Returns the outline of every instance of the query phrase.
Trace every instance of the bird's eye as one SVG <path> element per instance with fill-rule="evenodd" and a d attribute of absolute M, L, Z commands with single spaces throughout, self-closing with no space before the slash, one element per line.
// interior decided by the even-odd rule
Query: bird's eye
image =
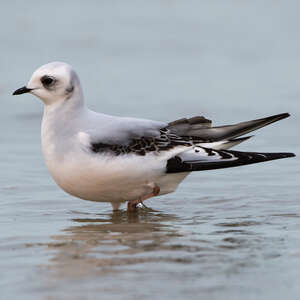
<path fill-rule="evenodd" d="M 47 87 L 47 86 L 51 86 L 55 81 L 56 80 L 52 77 L 46 75 L 42 77 L 41 80 L 42 84 Z"/>

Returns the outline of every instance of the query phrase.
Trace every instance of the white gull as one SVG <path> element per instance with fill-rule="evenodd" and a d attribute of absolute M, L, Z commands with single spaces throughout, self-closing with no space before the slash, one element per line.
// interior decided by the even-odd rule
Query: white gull
<path fill-rule="evenodd" d="M 142 119 L 119 117 L 102 114 L 90 110 L 85 106 L 83 94 L 79 78 L 70 65 L 60 62 L 54 62 L 42 66 L 34 72 L 27 85 L 15 91 L 14 96 L 28 92 L 40 98 L 44 102 L 45 107 L 42 124 L 42 146 L 47 166 L 56 183 L 65 191 L 72 195 L 87 200 L 102 202 L 111 202 L 113 209 L 118 209 L 121 203 L 127 201 L 129 210 L 135 210 L 137 204 L 151 197 L 174 192 L 180 183 L 190 172 L 238 166 L 294 156 L 292 153 L 259 153 L 234 151 L 226 150 L 250 138 L 240 136 L 289 116 L 287 113 L 237 124 L 217 127 L 211 127 L 211 121 L 201 116 L 190 118 L 185 118 L 168 123 Z"/>

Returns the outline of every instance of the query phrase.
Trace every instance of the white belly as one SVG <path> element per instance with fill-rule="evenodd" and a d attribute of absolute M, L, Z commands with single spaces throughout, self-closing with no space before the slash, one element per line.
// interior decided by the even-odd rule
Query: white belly
<path fill-rule="evenodd" d="M 154 154 L 149 154 L 145 156 L 138 156 L 134 155 L 126 156 L 114 156 L 99 154 L 92 154 L 83 151 L 75 154 L 70 153 L 63 160 L 49 159 L 45 158 L 51 174 L 58 185 L 65 191 L 74 196 L 87 200 L 103 202 L 123 202 L 137 199 L 152 192 L 153 184 L 159 185 L 161 191 L 160 195 L 172 192 L 176 189 L 178 185 L 189 173 L 169 174 L 165 174 L 165 167 L 161 160 Z"/>

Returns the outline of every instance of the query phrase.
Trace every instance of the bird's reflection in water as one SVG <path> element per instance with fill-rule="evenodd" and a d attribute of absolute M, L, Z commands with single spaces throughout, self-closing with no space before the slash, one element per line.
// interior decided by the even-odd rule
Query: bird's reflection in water
<path fill-rule="evenodd" d="M 259 220 L 251 217 L 223 218 L 222 222 L 217 218 L 213 218 L 210 212 L 197 212 L 189 218 L 181 218 L 176 215 L 162 213 L 146 209 L 141 209 L 135 214 L 129 214 L 125 211 L 118 211 L 113 213 L 93 214 L 87 214 L 79 212 L 72 212 L 72 226 L 64 229 L 63 233 L 52 237 L 53 241 L 48 244 L 49 249 L 54 250 L 54 255 L 49 266 L 49 270 L 53 271 L 56 278 L 63 278 L 68 279 L 76 277 L 87 277 L 115 272 L 125 272 L 129 270 L 139 270 L 139 264 L 149 263 L 154 263 L 152 267 L 158 262 L 161 267 L 165 263 L 173 263 L 193 267 L 201 264 L 201 272 L 198 266 L 195 272 L 214 274 L 224 264 L 229 272 L 235 272 L 253 264 L 255 257 L 252 252 L 261 249 L 267 240 L 255 231 L 260 224 Z M 264 257 L 273 257 L 278 253 L 263 253 Z M 147 268 L 152 268 L 147 264 Z"/>
<path fill-rule="evenodd" d="M 54 256 L 51 261 L 50 269 L 55 270 L 55 275 L 67 277 L 91 275 L 95 272 L 100 273 L 112 271 L 118 266 L 130 265 L 140 263 L 157 261 L 162 259 L 161 253 L 171 247 L 167 242 L 180 235 L 170 223 L 180 219 L 174 215 L 165 214 L 147 209 L 140 209 L 138 213 L 130 214 L 124 211 L 119 211 L 108 214 L 93 215 L 94 218 L 73 218 L 74 225 L 65 229 L 63 234 L 51 237 L 56 241 L 48 244 L 48 248 L 56 250 Z"/>

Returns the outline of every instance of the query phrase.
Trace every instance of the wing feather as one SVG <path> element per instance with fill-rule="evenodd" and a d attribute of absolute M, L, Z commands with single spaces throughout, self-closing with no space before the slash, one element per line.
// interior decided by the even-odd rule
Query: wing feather
<path fill-rule="evenodd" d="M 189 119 L 183 119 L 179 120 L 169 123 L 168 128 L 173 132 L 179 135 L 184 136 L 191 136 L 196 137 L 200 140 L 212 142 L 235 138 L 243 135 L 285 118 L 289 117 L 289 113 L 284 113 L 260 119 L 244 122 L 238 123 L 238 124 L 215 127 L 211 127 L 211 121 L 202 117 L 196 117 Z"/>
<path fill-rule="evenodd" d="M 167 173 L 189 172 L 194 171 L 200 171 L 224 168 L 233 167 L 257 163 L 272 160 L 286 158 L 296 156 L 292 153 L 269 153 L 249 152 L 245 152 L 226 150 L 218 150 L 200 147 L 195 147 L 195 148 L 182 153 L 168 160 L 166 170 Z"/>

